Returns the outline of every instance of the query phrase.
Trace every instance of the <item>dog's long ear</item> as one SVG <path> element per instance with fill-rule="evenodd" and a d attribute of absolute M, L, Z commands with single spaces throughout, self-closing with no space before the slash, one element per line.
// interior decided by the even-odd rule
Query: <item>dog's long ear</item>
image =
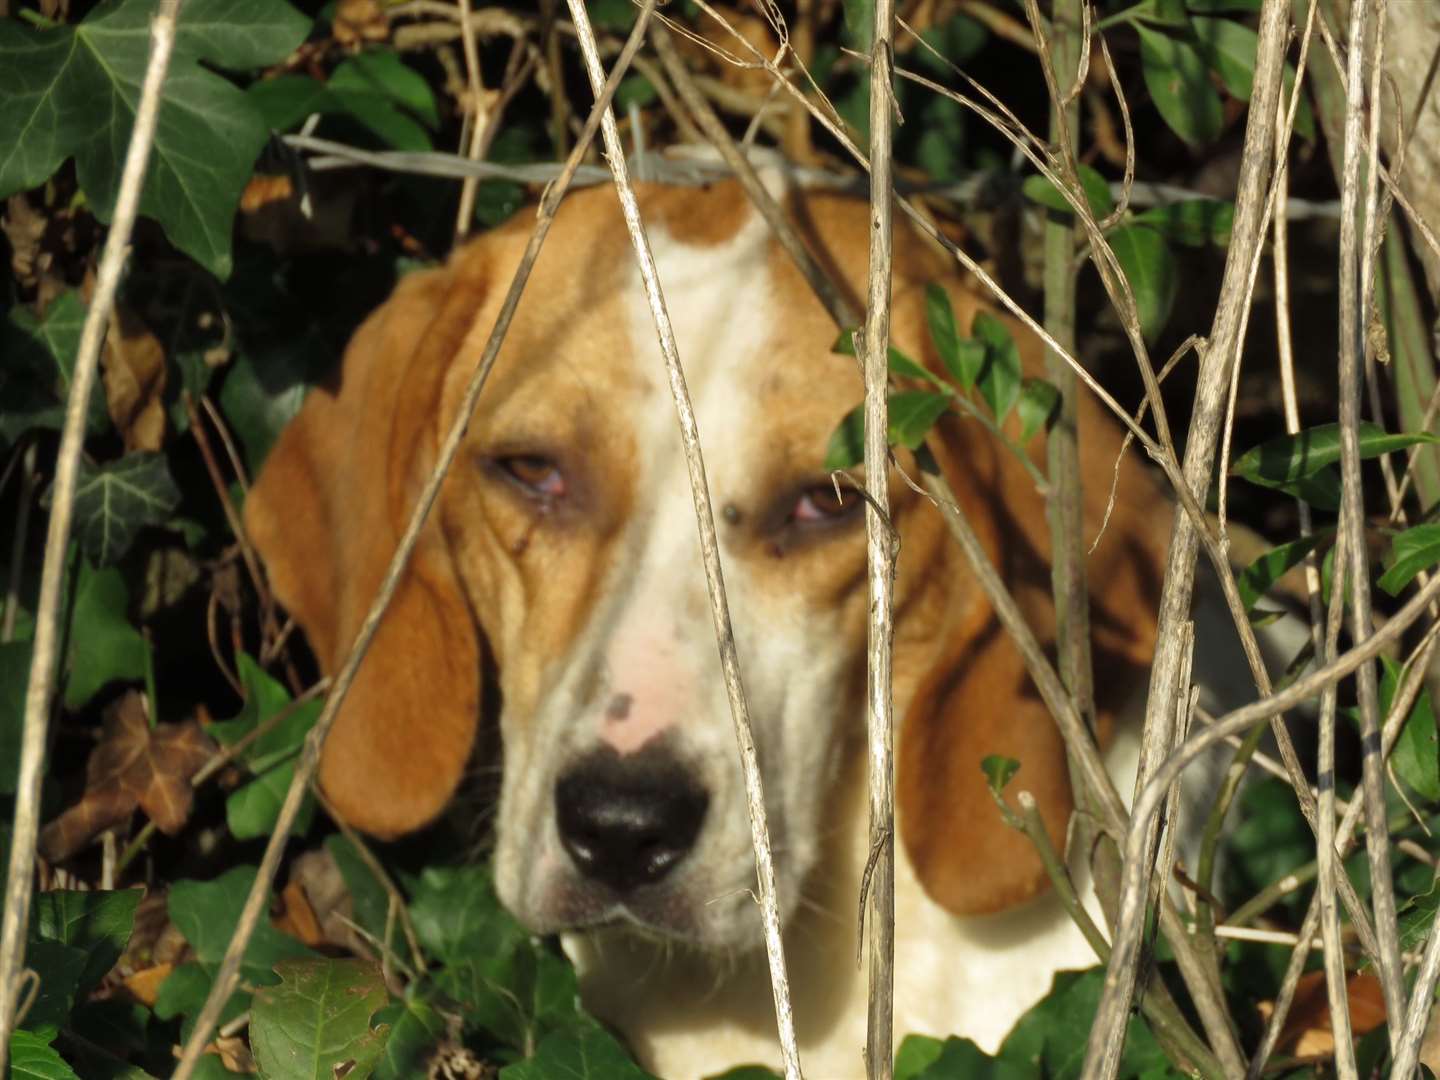
<path fill-rule="evenodd" d="M 347 654 L 384 575 L 436 452 L 442 380 L 480 306 L 484 269 L 472 249 L 445 269 L 411 275 L 357 331 L 332 382 L 313 390 L 272 451 L 245 505 L 246 530 L 266 563 L 273 591 L 305 630 L 324 670 L 333 674 Z M 480 693 L 480 650 L 477 631 L 433 514 L 324 747 L 320 771 L 321 788 L 347 822 L 380 837 L 392 837 L 425 824 L 445 805 L 461 777 L 476 731 Z"/>
<path fill-rule="evenodd" d="M 1028 839 L 1003 823 L 980 766 L 988 754 L 1018 759 L 1021 768 L 1005 792 L 1010 805 L 1021 789 L 1032 793 L 1053 842 L 1062 851 L 1073 802 L 1062 736 L 1024 668 L 1019 652 L 983 598 L 962 555 L 947 536 L 947 555 L 930 570 L 943 578 L 949 619 L 941 640 L 930 643 L 927 669 L 901 723 L 897 787 L 901 836 L 918 879 L 932 899 L 957 915 L 996 912 L 1028 899 L 1048 886 L 1043 868 Z M 1153 651 L 1156 610 L 1168 516 L 1148 477 L 1129 453 L 1120 466 L 1117 501 L 1099 548 L 1087 559 L 1100 737 L 1106 739 L 1113 715 L 1142 681 Z M 1050 599 L 1049 542 L 1044 500 L 1025 468 L 974 421 L 944 421 L 929 443 L 959 501 L 1043 644 L 1053 645 L 1054 615 Z M 1082 395 L 1081 432 L 1087 547 L 1100 527 L 1119 450 L 1119 431 Z M 1040 344 L 1012 323 L 1028 373 L 1038 370 Z M 961 292 L 954 297 L 958 323 L 968 330 L 977 302 Z M 1036 438 L 1029 449 L 1043 470 L 1043 439 Z M 1016 443 L 1020 435 L 1013 419 L 1005 428 Z"/>

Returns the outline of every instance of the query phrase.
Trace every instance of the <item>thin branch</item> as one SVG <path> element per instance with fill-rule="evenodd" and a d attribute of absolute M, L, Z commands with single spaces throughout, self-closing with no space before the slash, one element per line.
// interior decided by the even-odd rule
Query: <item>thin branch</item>
<path fill-rule="evenodd" d="M 893 1071 L 894 897 L 893 685 L 893 589 L 898 544 L 889 517 L 888 393 L 893 217 L 892 139 L 896 105 L 892 78 L 894 17 L 894 0 L 875 0 L 870 69 L 870 180 L 868 288 L 866 322 L 855 349 L 864 361 L 864 447 L 869 615 L 867 660 L 869 779 L 869 913 L 869 992 L 865 1062 L 869 1080 L 889 1080 Z"/>
<path fill-rule="evenodd" d="M 462 401 L 375 598 L 337 675 L 325 708 L 306 740 L 256 877 L 205 1004 L 197 1018 L 172 1080 L 189 1080 L 224 1007 L 238 982 L 239 968 L 248 940 L 265 908 L 290 828 L 319 762 L 320 750 L 398 585 L 448 471 L 459 450 L 481 392 L 493 366 L 529 276 L 572 175 L 599 126 L 602 115 L 641 41 L 656 0 L 646 0 L 632 32 L 567 161 L 569 171 L 548 188 L 538 211 L 536 224 L 481 356 L 466 385 Z"/>
<path fill-rule="evenodd" d="M 1351 12 L 1340 235 L 1339 419 L 1341 432 L 1342 522 L 1350 565 L 1351 635 L 1360 644 L 1371 633 L 1372 621 L 1368 552 L 1364 535 L 1365 525 L 1359 443 L 1361 373 L 1373 251 L 1357 231 L 1364 217 L 1368 229 L 1373 222 L 1378 140 L 1370 138 L 1366 189 L 1360 187 L 1361 155 L 1364 149 L 1362 130 L 1365 113 L 1365 36 L 1373 14 L 1383 15 L 1383 0 L 1375 14 L 1376 0 L 1355 0 Z M 1379 945 L 1377 964 L 1388 1017 L 1404 1016 L 1405 1006 L 1385 808 L 1385 775 L 1380 750 L 1376 673 L 1372 663 L 1358 668 L 1357 685 L 1361 716 L 1362 772 L 1375 927 Z M 1376 51 L 1383 48 L 1383 37 L 1377 23 Z M 1373 111 L 1378 123 L 1378 101 Z"/>
<path fill-rule="evenodd" d="M 69 544 L 79 462 L 83 444 L 85 420 L 102 344 L 108 326 L 138 210 L 161 101 L 161 93 L 173 48 L 181 0 L 161 0 L 150 28 L 150 52 L 124 165 L 112 223 L 106 240 L 71 379 L 53 489 L 26 701 L 0 945 L 0 1075 L 5 1071 L 16 1013 L 33 881 L 32 867 L 37 836 L 43 761 L 58 657 L 61 594 Z"/>
<path fill-rule="evenodd" d="M 597 105 L 602 111 L 601 123 L 606 152 L 655 325 L 675 405 L 686 458 L 715 633 L 744 775 L 759 885 L 759 901 L 781 1050 L 787 1080 L 801 1080 L 801 1070 L 788 982 L 761 775 L 726 597 L 713 514 L 696 421 L 652 252 L 629 177 L 616 122 L 603 92 L 603 68 L 583 0 L 567 0 Z"/>
<path fill-rule="evenodd" d="M 462 135 L 465 145 L 465 158 L 477 161 L 482 155 L 482 143 L 488 127 L 479 55 L 472 23 L 470 0 L 455 0 L 461 30 L 467 82 L 468 107 L 463 110 L 466 123 Z M 472 219 L 479 180 L 471 175 L 462 182 L 454 234 L 461 239 L 468 234 Z"/>

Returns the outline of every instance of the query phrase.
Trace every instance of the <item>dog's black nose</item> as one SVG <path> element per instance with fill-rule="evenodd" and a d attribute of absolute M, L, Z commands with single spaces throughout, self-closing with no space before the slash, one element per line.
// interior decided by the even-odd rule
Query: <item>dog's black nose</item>
<path fill-rule="evenodd" d="M 676 866 L 695 843 L 708 806 L 708 795 L 667 751 L 643 750 L 624 759 L 609 748 L 592 754 L 561 776 L 554 791 L 560 840 L 580 873 L 623 894 L 660 880 Z"/>

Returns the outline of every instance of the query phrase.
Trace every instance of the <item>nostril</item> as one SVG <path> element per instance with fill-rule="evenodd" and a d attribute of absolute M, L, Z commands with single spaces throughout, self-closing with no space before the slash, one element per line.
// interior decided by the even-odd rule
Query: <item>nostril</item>
<path fill-rule="evenodd" d="M 577 869 L 585 876 L 623 893 L 661 880 L 685 857 L 695 844 L 708 806 L 708 795 L 667 752 L 657 751 L 623 758 L 606 749 L 591 756 L 559 778 L 555 791 L 557 822 L 561 842 Z"/>

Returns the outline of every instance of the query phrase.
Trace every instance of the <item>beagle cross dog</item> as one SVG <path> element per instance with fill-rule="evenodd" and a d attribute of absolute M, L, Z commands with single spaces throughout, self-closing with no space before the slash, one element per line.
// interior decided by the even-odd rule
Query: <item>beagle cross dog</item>
<path fill-rule="evenodd" d="M 427 530 L 325 748 L 319 781 L 340 815 L 378 837 L 397 837 L 436 818 L 461 780 L 481 719 L 482 671 L 498 672 L 503 771 L 494 844 L 494 876 L 503 904 L 536 933 L 565 933 L 589 1009 L 621 1030 L 646 1066 L 666 1078 L 710 1075 L 736 1063 L 778 1061 L 742 779 L 706 598 L 690 489 L 664 370 L 614 191 L 601 186 L 564 201 Z M 823 464 L 828 436 L 864 394 L 853 362 L 832 352 L 837 330 L 735 182 L 698 189 L 643 187 L 641 197 L 701 432 L 734 625 L 762 767 L 802 1057 L 812 1077 L 861 1076 L 867 976 L 855 963 L 855 914 L 865 846 L 864 704 L 867 577 L 861 499 L 837 496 Z M 1056 844 L 1063 843 L 1073 803 L 1061 738 L 935 506 L 894 476 L 889 491 L 900 547 L 895 593 L 894 689 L 897 729 L 896 1033 L 963 1034 L 992 1049 L 1059 970 L 1095 961 L 1054 900 L 1028 841 L 1004 825 L 979 768 L 987 754 L 1022 763 L 1009 791 L 1031 791 Z M 444 267 L 410 275 L 358 331 L 332 381 L 314 390 L 273 451 L 246 505 L 246 524 L 280 598 L 303 627 L 323 667 L 334 669 L 349 649 L 486 339 L 531 227 L 524 216 L 459 248 Z M 1080 403 L 1088 537 L 1097 533 L 1118 457 L 1118 501 L 1088 566 L 1102 729 L 1149 666 L 1169 510 L 1089 399 Z M 929 439 L 933 455 L 1041 638 L 1053 637 L 1044 500 L 1023 465 L 976 421 L 947 417 Z M 925 320 L 925 283 L 947 289 L 962 333 L 988 304 L 913 234 L 896 230 L 893 342 L 940 372 Z M 867 208 L 838 194 L 787 192 L 784 205 L 813 251 L 855 297 L 865 293 Z M 1027 368 L 1039 363 L 1038 340 L 1011 323 Z M 918 476 L 914 455 L 897 450 L 898 466 Z"/>

